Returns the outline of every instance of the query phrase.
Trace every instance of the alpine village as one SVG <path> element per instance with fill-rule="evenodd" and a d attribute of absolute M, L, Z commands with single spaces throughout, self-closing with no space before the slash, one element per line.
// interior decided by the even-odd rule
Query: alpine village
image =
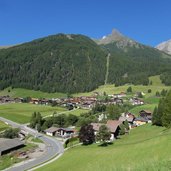
<path fill-rule="evenodd" d="M 167 171 L 171 170 L 171 43 L 165 42 L 155 47 L 145 45 L 126 36 L 114 28 L 111 33 L 99 39 L 94 39 L 89 36 L 81 34 L 60 33 L 36 39 L 23 43 L 10 46 L 4 46 L 0 47 L 0 170 L 11 171 L 25 171 L 23 170 L 50 171 Z"/>

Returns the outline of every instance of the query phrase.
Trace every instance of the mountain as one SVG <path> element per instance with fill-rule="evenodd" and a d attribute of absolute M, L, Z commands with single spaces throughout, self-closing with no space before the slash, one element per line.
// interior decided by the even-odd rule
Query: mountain
<path fill-rule="evenodd" d="M 99 47 L 96 43 L 86 36 L 81 35 L 67 34 L 60 34 L 56 35 L 50 36 L 38 39 L 28 43 L 23 44 L 13 47 L 6 49 L 0 49 L 0 89 L 2 89 L 9 86 L 27 88 L 29 89 L 40 90 L 48 92 L 63 92 L 68 93 L 89 91 L 96 88 L 100 85 L 104 84 L 106 65 L 106 59 L 107 53 Z"/>
<path fill-rule="evenodd" d="M 6 49 L 13 46 L 14 45 L 11 45 L 7 46 L 0 46 L 0 49 Z"/>
<path fill-rule="evenodd" d="M 164 72 L 168 72 L 169 68 L 170 68 L 171 64 L 170 60 L 171 56 L 164 53 L 154 48 L 144 45 L 133 40 L 122 34 L 118 31 L 114 29 L 111 34 L 105 36 L 101 39 L 95 41 L 102 47 L 102 48 L 107 50 L 108 53 L 110 53 L 110 57 L 108 60 L 109 65 L 108 74 L 108 83 L 115 83 L 115 85 L 122 85 L 126 83 L 141 84 L 147 85 L 149 82 L 148 77 L 152 75 L 161 74 Z M 166 80 L 164 78 L 163 82 L 164 84 Z"/>
<path fill-rule="evenodd" d="M 156 46 L 157 49 L 162 51 L 166 53 L 171 55 L 171 40 L 170 40 L 163 42 Z"/>
<path fill-rule="evenodd" d="M 123 35 L 116 30 L 113 30 L 112 33 L 107 36 L 95 41 L 86 36 L 77 34 L 58 34 L 42 38 L 26 43 L 18 45 L 5 49 L 0 49 L 0 89 L 3 89 L 9 86 L 18 87 L 49 92 L 58 92 L 71 93 L 91 91 L 101 85 L 109 83 L 117 85 L 122 85 L 127 83 L 148 85 L 149 83 L 148 76 L 161 75 L 162 82 L 168 85 L 171 85 L 171 61 L 170 56 L 154 48 L 147 46 L 141 44 Z"/>
<path fill-rule="evenodd" d="M 113 43 L 116 43 L 116 46 L 119 48 L 131 47 L 136 46 L 134 47 L 139 47 L 140 44 L 133 40 L 125 36 L 118 31 L 119 30 L 113 29 L 111 34 L 107 35 L 108 36 L 103 36 L 101 39 L 97 40 L 96 41 L 97 44 L 101 45 L 105 45 Z"/>

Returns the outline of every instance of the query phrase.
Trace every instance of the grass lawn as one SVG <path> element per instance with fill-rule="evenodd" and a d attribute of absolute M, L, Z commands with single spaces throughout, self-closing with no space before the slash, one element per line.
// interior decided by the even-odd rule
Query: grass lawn
<path fill-rule="evenodd" d="M 77 110 L 73 110 L 68 113 L 68 114 L 72 114 L 78 116 L 80 116 L 80 114 L 89 112 L 89 110 L 85 109 L 75 109 Z"/>
<path fill-rule="evenodd" d="M 22 161 L 22 159 L 18 159 L 18 158 L 10 154 L 8 155 L 6 155 L 0 156 L 0 170 L 2 170 L 9 167 L 14 164 Z"/>
<path fill-rule="evenodd" d="M 128 111 L 130 112 L 134 114 L 136 115 L 134 116 L 138 116 L 140 111 L 143 110 L 148 110 L 152 112 L 153 112 L 154 108 L 158 105 L 156 104 L 144 104 L 146 105 L 137 106 L 133 108 L 130 110 Z"/>
<path fill-rule="evenodd" d="M 91 92 L 83 93 L 78 93 L 73 95 L 76 96 L 88 96 L 93 94 L 93 92 L 100 92 L 98 93 L 103 94 L 103 92 L 106 92 L 108 94 L 116 94 L 122 92 L 127 92 L 127 88 L 131 86 L 133 91 L 133 93 L 140 92 L 144 92 L 146 94 L 145 97 L 146 98 L 150 97 L 155 95 L 156 91 L 162 91 L 162 89 L 169 89 L 167 90 L 171 89 L 171 86 L 165 86 L 165 85 L 161 83 L 160 76 L 159 75 L 155 76 L 149 77 L 149 80 L 152 81 L 152 85 L 145 86 L 141 85 L 127 85 L 116 87 L 115 88 L 114 84 L 110 84 L 99 86 L 100 87 L 96 89 Z M 148 89 L 150 89 L 153 91 L 150 93 L 148 93 Z"/>
<path fill-rule="evenodd" d="M 61 107 L 54 107 L 42 105 L 29 104 L 25 103 L 12 103 L 14 104 L 10 104 L 0 105 L 0 116 L 16 122 L 21 123 L 28 123 L 33 112 L 39 112 L 44 116 L 52 114 L 55 112 L 59 113 L 65 111 L 66 111 L 66 109 Z"/>
<path fill-rule="evenodd" d="M 9 128 L 9 126 L 3 122 L 1 120 L 0 122 L 0 132 L 5 130 L 5 129 Z"/>
<path fill-rule="evenodd" d="M 12 97 L 25 97 L 40 98 L 55 98 L 66 97 L 66 94 L 62 93 L 48 93 L 40 91 L 28 90 L 29 89 L 17 88 L 12 89 L 10 86 L 9 88 L 7 88 L 2 91 L 0 91 L 0 96 L 4 95 L 8 95 Z"/>
<path fill-rule="evenodd" d="M 127 85 L 116 87 L 115 88 L 114 84 L 109 84 L 100 86 L 96 89 L 90 92 L 80 93 L 73 94 L 73 96 L 89 96 L 93 94 L 93 92 L 98 92 L 102 94 L 105 92 L 108 94 L 114 94 L 122 92 L 126 92 L 128 87 L 131 86 L 134 93 L 139 92 L 143 92 L 146 94 L 146 98 L 155 95 L 156 91 L 162 91 L 162 89 L 170 89 L 171 87 L 171 86 L 166 86 L 163 84 L 161 82 L 159 75 L 150 77 L 148 79 L 152 81 L 152 85 L 145 86 L 139 85 L 136 86 L 132 85 Z M 0 96 L 3 95 L 9 95 L 13 97 L 25 97 L 44 98 L 56 98 L 65 97 L 68 96 L 64 93 L 58 93 L 60 92 L 54 93 L 49 93 L 38 91 L 30 90 L 21 88 L 17 88 L 11 89 L 11 87 L 9 87 L 2 91 L 0 91 Z M 149 88 L 150 89 L 152 90 L 152 93 L 147 93 Z"/>
<path fill-rule="evenodd" d="M 171 135 L 171 130 L 165 130 L 165 128 L 153 126 L 148 124 L 139 127 L 132 130 L 129 135 L 122 136 L 121 138 L 114 142 L 114 144 L 106 147 L 101 147 L 97 145 L 99 144 L 95 144 L 88 146 L 80 146 L 72 148 L 65 152 L 63 156 L 57 160 L 37 170 L 39 171 L 44 171 L 49 170 L 54 171 L 58 170 L 63 171 L 120 171 L 154 171 L 158 170 L 165 171 L 170 170 L 171 166 L 171 138 L 170 133 Z"/>

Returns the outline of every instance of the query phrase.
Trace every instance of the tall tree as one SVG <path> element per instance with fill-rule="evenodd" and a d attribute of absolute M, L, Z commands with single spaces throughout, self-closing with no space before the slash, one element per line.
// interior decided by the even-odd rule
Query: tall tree
<path fill-rule="evenodd" d="M 94 141 L 95 143 L 95 136 L 94 132 L 93 127 L 92 125 L 85 125 L 81 127 L 79 134 L 79 138 L 80 142 L 81 142 L 85 145 L 92 144 Z"/>
<path fill-rule="evenodd" d="M 122 111 L 120 106 L 116 105 L 109 105 L 108 107 L 107 105 L 107 110 L 108 118 L 111 119 L 116 120 L 114 119 L 119 119 L 120 116 Z"/>
<path fill-rule="evenodd" d="M 170 128 L 171 126 L 171 91 L 169 91 L 169 92 L 164 100 L 164 105 L 163 109 L 164 107 L 163 112 L 162 121 L 162 125 L 168 128 Z"/>
<path fill-rule="evenodd" d="M 107 126 L 105 125 L 101 125 L 97 134 L 96 135 L 96 140 L 99 141 L 103 142 L 104 144 L 108 141 L 110 140 L 111 134 Z"/>

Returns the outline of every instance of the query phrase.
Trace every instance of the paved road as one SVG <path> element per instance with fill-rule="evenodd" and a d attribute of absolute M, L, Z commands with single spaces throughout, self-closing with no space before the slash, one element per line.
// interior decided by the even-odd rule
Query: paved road
<path fill-rule="evenodd" d="M 38 158 L 29 160 L 18 164 L 5 170 L 6 171 L 22 171 L 30 169 L 35 166 L 45 162 L 51 159 L 57 155 L 58 154 L 62 154 L 64 151 L 62 143 L 61 143 L 57 140 L 42 134 L 38 133 L 37 132 L 37 131 L 30 128 L 24 125 L 21 125 L 12 121 L 8 120 L 4 118 L 0 117 L 0 120 L 7 123 L 13 127 L 22 129 L 22 130 L 26 131 L 30 134 L 34 136 L 36 136 L 43 141 L 46 145 L 46 151 L 43 155 Z"/>

